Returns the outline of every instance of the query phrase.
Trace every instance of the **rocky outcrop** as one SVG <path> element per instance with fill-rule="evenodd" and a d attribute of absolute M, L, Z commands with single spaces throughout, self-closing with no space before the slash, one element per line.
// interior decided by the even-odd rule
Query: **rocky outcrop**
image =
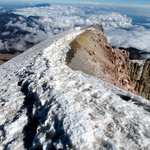
<path fill-rule="evenodd" d="M 146 56 L 150 54 L 150 52 L 142 52 L 139 50 L 135 48 L 131 47 L 127 48 L 121 47 L 118 48 L 121 49 L 128 51 L 130 53 L 129 58 L 132 60 L 143 60 L 148 57 Z"/>
<path fill-rule="evenodd" d="M 127 70 L 132 80 L 134 86 L 134 90 L 139 94 L 144 97 L 150 100 L 150 59 L 146 59 L 148 60 L 131 60 L 127 68 Z"/>
<path fill-rule="evenodd" d="M 129 52 L 123 49 L 119 49 L 118 47 L 110 45 L 107 41 L 107 37 L 104 34 L 104 28 L 100 25 L 93 25 L 81 30 L 85 30 L 85 32 L 84 32 L 75 38 L 70 44 L 70 50 L 67 52 L 66 57 L 66 61 L 68 66 L 75 70 L 79 70 L 84 72 L 84 73 L 92 75 L 97 77 L 109 83 L 125 90 L 131 91 L 132 93 L 139 94 L 144 97 L 150 99 L 150 90 L 149 92 L 150 83 L 146 84 L 150 77 L 150 69 L 149 60 L 146 61 L 142 60 L 130 60 L 131 54 L 129 50 Z M 133 50 L 132 52 L 132 57 L 133 55 Z"/>
<path fill-rule="evenodd" d="M 102 26 L 98 25 L 93 25 L 82 30 L 86 30 L 85 32 L 75 38 L 70 44 L 71 49 L 68 52 L 66 56 L 67 65 L 73 69 L 83 71 L 83 72 L 97 77 L 118 87 L 129 91 L 134 92 L 130 76 L 128 74 L 125 70 L 126 66 L 128 65 L 130 60 L 129 58 L 129 54 L 128 52 L 124 50 L 120 50 L 118 47 L 112 46 L 107 42 L 107 38 L 104 34 L 104 30 Z"/>

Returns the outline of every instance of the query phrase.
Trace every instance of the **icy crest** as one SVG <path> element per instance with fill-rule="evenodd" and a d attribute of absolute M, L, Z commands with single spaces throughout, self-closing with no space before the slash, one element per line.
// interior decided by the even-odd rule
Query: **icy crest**
<path fill-rule="evenodd" d="M 0 108 L 0 135 L 1 149 L 30 149 L 43 148 L 43 150 L 52 149 L 79 149 L 84 150 L 113 149 L 128 149 L 150 149 L 150 118 L 150 104 L 147 100 L 120 89 L 92 76 L 83 73 L 79 71 L 74 71 L 66 65 L 65 58 L 69 47 L 69 43 L 78 35 L 85 31 L 75 28 L 46 41 L 30 49 L 24 53 L 1 66 L 0 67 L 0 85 L 1 83 L 0 91 L 1 95 Z"/>

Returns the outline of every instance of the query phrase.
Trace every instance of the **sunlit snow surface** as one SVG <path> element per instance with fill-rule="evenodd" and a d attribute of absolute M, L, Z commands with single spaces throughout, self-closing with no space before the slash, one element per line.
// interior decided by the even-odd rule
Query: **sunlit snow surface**
<path fill-rule="evenodd" d="M 105 149 L 140 150 L 138 149 L 146 150 L 150 149 L 150 104 L 147 100 L 120 89 L 92 76 L 83 73 L 79 71 L 74 71 L 66 65 L 65 59 L 66 53 L 69 48 L 69 43 L 79 34 L 83 32 L 83 30 L 79 30 L 79 27 L 58 35 L 39 44 L 20 55 L 0 66 L 0 127 L 0 149 L 30 149 L 43 148 L 43 150 L 54 149 L 71 149 L 92 150 Z"/>

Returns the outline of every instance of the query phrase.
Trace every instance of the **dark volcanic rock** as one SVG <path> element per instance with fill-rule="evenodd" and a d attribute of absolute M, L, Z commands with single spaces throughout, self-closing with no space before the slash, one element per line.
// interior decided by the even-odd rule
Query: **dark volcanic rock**
<path fill-rule="evenodd" d="M 127 69 L 132 80 L 134 86 L 134 90 L 139 94 L 144 97 L 150 100 L 150 59 L 146 59 L 148 60 L 138 60 L 130 61 L 129 66 L 128 64 L 128 69 Z"/>
<path fill-rule="evenodd" d="M 130 55 L 129 58 L 132 60 L 143 60 L 143 56 L 149 54 L 150 54 L 149 52 L 142 52 L 139 50 L 135 48 L 131 47 L 127 48 L 121 47 L 118 48 L 121 49 L 128 51 Z"/>
<path fill-rule="evenodd" d="M 130 59 L 132 60 L 136 59 L 134 60 L 140 59 L 141 55 L 138 49 L 130 47 L 129 48 L 119 47 L 119 49 L 122 49 L 128 51 L 130 55 L 129 56 Z"/>

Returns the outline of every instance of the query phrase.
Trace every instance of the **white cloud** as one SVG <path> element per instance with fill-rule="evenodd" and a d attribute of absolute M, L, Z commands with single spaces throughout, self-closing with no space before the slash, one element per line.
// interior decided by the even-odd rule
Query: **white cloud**
<path fill-rule="evenodd" d="M 20 36 L 19 39 L 21 43 L 30 42 L 36 43 L 46 39 L 54 35 L 69 29 L 77 26 L 84 27 L 88 26 L 92 24 L 101 24 L 104 26 L 105 32 L 108 37 L 110 43 L 117 46 L 132 47 L 130 46 L 146 51 L 150 51 L 149 41 L 150 39 L 150 31 L 142 27 L 133 25 L 132 23 L 132 19 L 122 15 L 121 14 L 116 12 L 112 12 L 102 11 L 95 6 L 91 7 L 81 7 L 65 6 L 61 6 L 53 5 L 49 7 L 32 7 L 20 9 L 18 9 L 13 13 L 17 14 L 22 15 L 22 17 L 20 16 L 18 22 L 13 23 L 13 21 L 10 21 L 7 25 L 8 27 L 11 26 L 20 28 L 22 30 L 27 31 L 30 33 L 25 36 Z M 32 21 L 27 21 L 26 18 L 30 16 L 38 16 L 41 18 L 32 18 Z M 88 12 L 93 12 L 91 13 L 86 13 Z M 17 37 L 16 40 L 18 41 Z M 21 44 L 24 45 L 26 44 Z"/>
<path fill-rule="evenodd" d="M 8 52 L 9 50 L 11 47 L 10 48 L 9 43 L 10 42 L 6 41 L 4 43 L 4 47 Z"/>
<path fill-rule="evenodd" d="M 97 5 L 101 5 L 101 3 L 95 2 L 91 2 L 87 1 L 89 2 L 83 2 L 81 3 L 88 4 L 92 4 Z"/>
<path fill-rule="evenodd" d="M 8 31 L 0 33 L 3 35 L 1 36 L 5 36 L 11 33 Z"/>
<path fill-rule="evenodd" d="M 54 35 L 50 33 L 46 33 L 40 30 L 39 29 L 35 35 L 31 33 L 32 34 L 27 34 L 26 36 L 22 38 L 22 40 L 33 43 L 38 43 Z"/>
<path fill-rule="evenodd" d="M 14 48 L 18 50 L 19 51 L 20 51 L 24 50 L 25 44 L 23 40 L 19 42 L 14 44 L 13 47 Z"/>
<path fill-rule="evenodd" d="M 20 16 L 19 17 L 20 22 L 21 21 L 25 21 L 25 18 L 24 18 Z"/>
<path fill-rule="evenodd" d="M 36 13 L 36 16 L 41 16 L 41 17 L 38 21 L 37 19 L 37 23 L 43 26 L 46 31 L 50 31 L 51 30 L 50 27 L 55 28 L 61 28 L 65 30 L 72 27 L 79 26 L 87 26 L 87 25 L 95 23 L 102 24 L 105 26 L 110 27 L 116 27 L 114 28 L 120 27 L 127 28 L 132 26 L 132 21 L 131 19 L 121 15 L 118 13 L 110 12 L 112 13 L 104 12 L 96 12 L 95 9 L 94 7 L 90 8 L 92 10 L 90 11 L 95 11 L 93 14 L 86 14 L 84 8 L 71 7 L 63 6 L 50 6 L 52 7 L 41 8 L 43 7 L 35 8 L 31 8 L 17 9 L 15 13 L 17 14 L 27 16 L 25 17 L 34 16 Z M 17 22 L 14 26 L 22 26 L 22 29 L 24 25 L 25 27 L 25 24 L 21 24 L 21 22 Z"/>
<path fill-rule="evenodd" d="M 37 29 L 35 27 L 37 26 L 33 27 L 28 27 L 26 22 L 23 22 L 19 21 L 15 23 L 14 24 L 11 20 L 10 22 L 8 22 L 6 26 L 9 27 L 9 26 L 18 27 L 22 30 L 24 30 L 30 32 L 35 33 Z"/>
<path fill-rule="evenodd" d="M 2 49 L 4 45 L 1 39 L 0 41 L 0 51 Z"/>
<path fill-rule="evenodd" d="M 150 39 L 150 31 L 146 30 L 148 29 L 144 29 L 141 27 L 138 28 L 133 30 L 130 30 L 126 31 L 128 30 L 116 29 L 111 29 L 109 28 L 105 29 L 105 33 L 108 37 L 108 41 L 113 45 L 119 46 L 122 47 L 133 47 L 146 52 L 150 52 L 150 47 L 149 43 Z"/>

